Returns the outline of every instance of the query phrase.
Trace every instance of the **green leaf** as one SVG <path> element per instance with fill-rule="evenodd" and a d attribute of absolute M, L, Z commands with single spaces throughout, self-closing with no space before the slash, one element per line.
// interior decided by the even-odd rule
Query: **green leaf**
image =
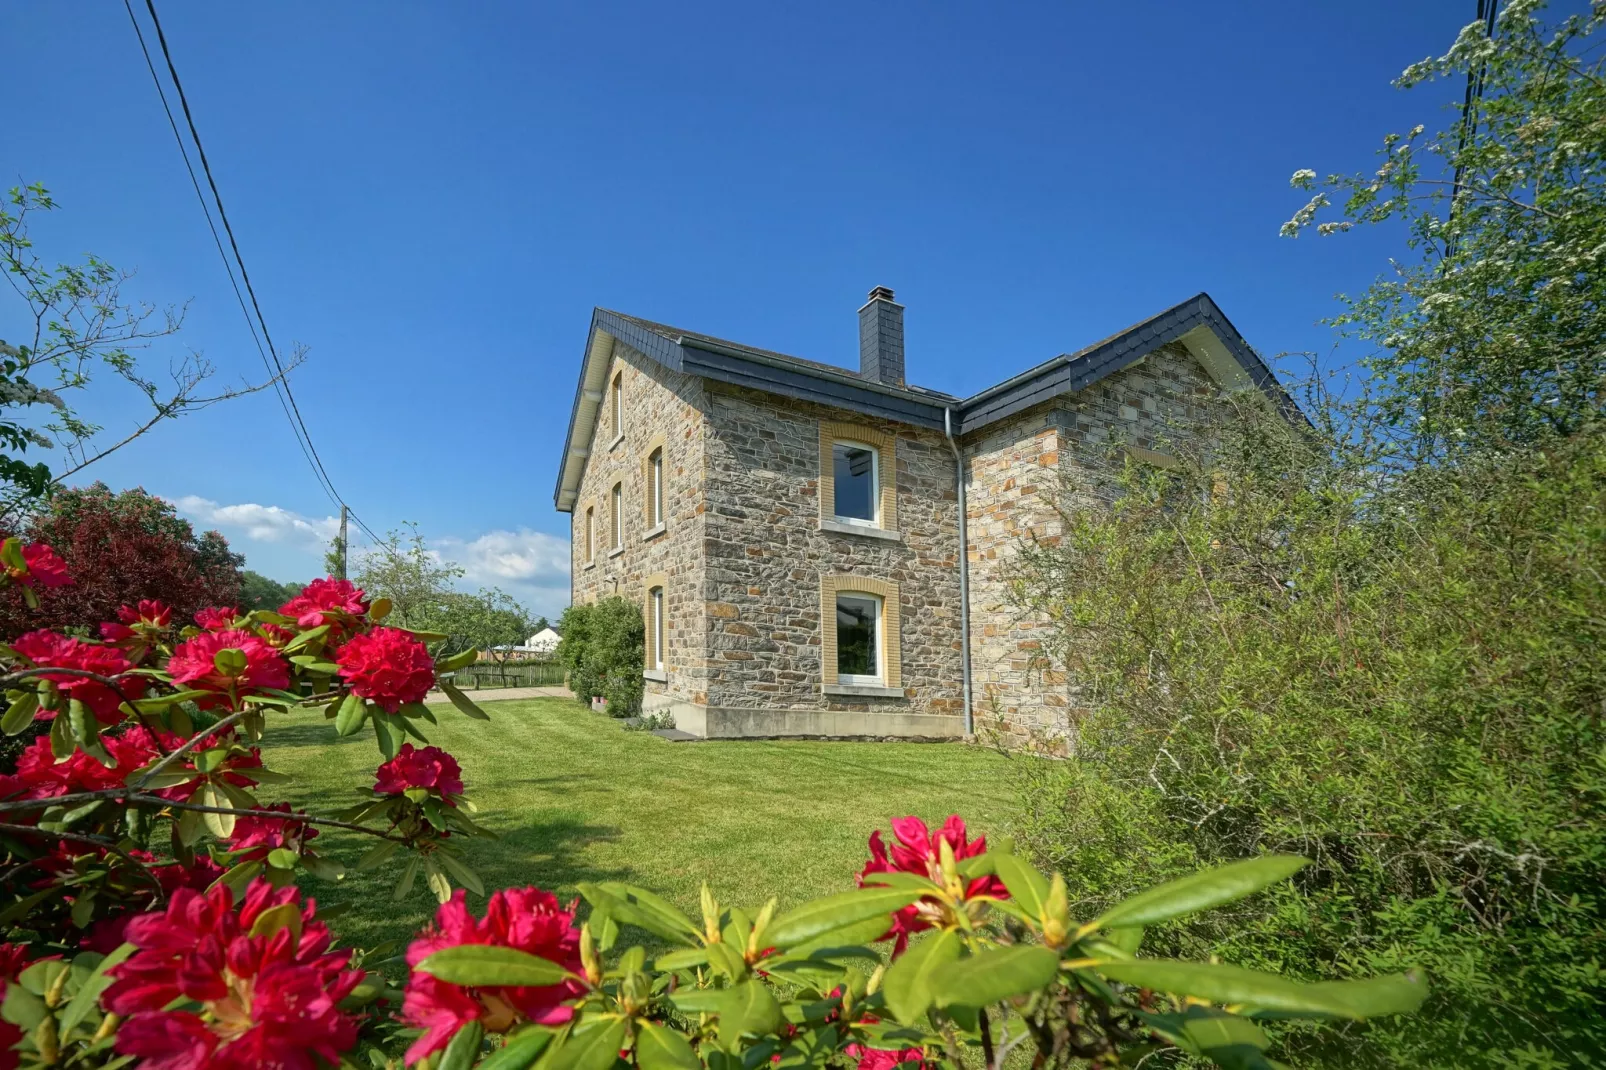
<path fill-rule="evenodd" d="M 622 924 L 630 924 L 678 944 L 692 946 L 696 943 L 697 931 L 686 917 L 656 897 L 625 885 L 615 885 L 611 888 L 601 884 L 581 883 L 576 885 L 578 891 L 594 908 Z"/>
<path fill-rule="evenodd" d="M 987 951 L 940 965 L 933 970 L 927 982 L 933 1002 L 944 1007 L 955 1004 L 979 1008 L 1044 988 L 1053 981 L 1058 972 L 1059 956 L 1051 949 L 1034 945 L 1019 945 Z"/>
<path fill-rule="evenodd" d="M 417 855 L 413 855 L 408 860 L 393 892 L 392 899 L 398 902 L 406 898 L 411 892 L 416 879 L 417 873 L 421 865 L 421 858 Z"/>
<path fill-rule="evenodd" d="M 1428 992 L 1425 982 L 1412 975 L 1395 975 L 1364 981 L 1304 984 L 1273 975 L 1230 965 L 1160 960 L 1138 960 L 1100 965 L 1094 970 L 1112 980 L 1179 996 L 1188 996 L 1224 1005 L 1245 1005 L 1247 1014 L 1262 1011 L 1359 1019 L 1382 1015 L 1415 1012 Z"/>
<path fill-rule="evenodd" d="M 338 736 L 353 736 L 360 730 L 367 715 L 366 705 L 362 699 L 353 693 L 348 693 L 341 702 L 335 717 L 335 725 Z M 376 713 L 376 718 L 383 715 Z"/>
<path fill-rule="evenodd" d="M 543 987 L 561 983 L 571 976 L 564 968 L 548 960 L 512 948 L 492 945 L 461 945 L 435 952 L 414 968 L 449 983 L 468 986 L 506 986 Z"/>
<path fill-rule="evenodd" d="M 671 1003 L 684 1014 L 718 1014 L 722 1009 L 727 989 L 684 989 L 675 991 L 670 997 Z"/>
<path fill-rule="evenodd" d="M 73 732 L 65 711 L 58 710 L 52 722 L 50 733 L 50 745 L 53 757 L 59 761 L 64 760 L 72 755 L 76 748 Z"/>
<path fill-rule="evenodd" d="M 509 1038 L 504 1046 L 486 1057 L 478 1066 L 478 1070 L 527 1070 L 555 1036 L 551 1030 L 540 1027 L 530 1027 Z"/>
<path fill-rule="evenodd" d="M 470 1070 L 479 1054 L 483 1038 L 483 1028 L 478 1020 L 471 1020 L 456 1032 L 447 1046 L 438 1065 L 437 1070 Z"/>
<path fill-rule="evenodd" d="M 437 661 L 436 666 L 437 672 L 455 672 L 475 663 L 478 659 L 480 651 L 475 648 L 471 648 Z"/>
<path fill-rule="evenodd" d="M 394 759 L 405 739 L 405 730 L 389 715 L 375 708 L 372 718 L 380 751 L 386 761 Z"/>
<path fill-rule="evenodd" d="M 483 883 L 478 875 L 463 862 L 443 849 L 431 856 L 462 886 L 482 897 L 486 894 Z"/>
<path fill-rule="evenodd" d="M 81 748 L 107 768 L 115 768 L 116 762 L 107 751 L 101 739 L 98 720 L 88 706 L 79 699 L 74 698 L 69 700 L 67 716 L 72 733 Z"/>
<path fill-rule="evenodd" d="M 772 921 L 766 932 L 766 943 L 779 948 L 790 948 L 828 932 L 878 917 L 886 919 L 882 932 L 890 926 L 890 914 L 920 898 L 921 892 L 896 888 L 867 888 L 814 900 Z"/>
<path fill-rule="evenodd" d="M 442 680 L 438 683 L 441 689 L 459 711 L 474 719 L 490 721 L 489 716 L 460 690 L 449 681 Z"/>
<path fill-rule="evenodd" d="M 618 1058 L 618 1053 L 627 1038 L 627 1023 L 623 1018 L 609 1017 L 592 1028 L 572 1033 L 564 1040 L 561 1047 L 549 1053 L 543 1061 L 544 1070 L 609 1070 Z"/>
<path fill-rule="evenodd" d="M 0 721 L 0 731 L 9 736 L 18 735 L 33 722 L 33 717 L 39 706 L 37 691 L 27 691 L 9 706 L 4 716 Z"/>
<path fill-rule="evenodd" d="M 1084 927 L 1085 932 L 1100 928 L 1148 926 L 1237 900 L 1284 880 L 1309 863 L 1308 859 L 1291 855 L 1269 855 L 1207 870 L 1171 881 L 1127 899 Z"/>
<path fill-rule="evenodd" d="M 251 927 L 249 936 L 271 937 L 282 929 L 290 929 L 298 939 L 302 930 L 301 907 L 294 903 L 282 903 L 263 912 L 257 916 Z"/>
<path fill-rule="evenodd" d="M 747 967 L 742 953 L 726 943 L 712 943 L 704 948 L 710 967 L 718 974 L 735 981 L 739 980 L 747 974 Z"/>
<path fill-rule="evenodd" d="M 789 951 L 789 957 L 797 955 L 818 956 L 834 951 L 850 951 L 862 949 L 863 945 L 875 943 L 886 936 L 890 927 L 890 916 L 876 915 L 837 929 L 830 930 L 794 946 Z"/>
<path fill-rule="evenodd" d="M 338 672 L 339 666 L 335 663 L 320 658 L 314 655 L 295 655 L 288 658 L 292 663 L 311 672 L 331 676 Z"/>
<path fill-rule="evenodd" d="M 138 713 L 160 713 L 176 704 L 215 694 L 204 690 L 181 690 L 181 691 L 138 699 L 131 704 Z M 178 732 L 187 736 L 192 733 Z"/>
<path fill-rule="evenodd" d="M 1113 928 L 1108 935 L 1110 943 L 1119 951 L 1129 956 L 1136 954 L 1141 944 L 1145 929 L 1141 926 Z"/>
<path fill-rule="evenodd" d="M 298 634 L 287 643 L 283 649 L 286 654 L 299 649 L 321 638 L 329 632 L 331 625 L 324 624 Z"/>
<path fill-rule="evenodd" d="M 864 886 L 887 887 L 915 891 L 922 895 L 933 894 L 941 891 L 940 886 L 926 877 L 900 872 L 882 872 L 864 875 Z"/>
<path fill-rule="evenodd" d="M 701 1064 L 688 1042 L 677 1031 L 657 1023 L 642 1022 L 638 1027 L 634 1050 L 639 1070 L 701 1070 Z"/>
<path fill-rule="evenodd" d="M 906 1024 L 915 1024 L 931 1004 L 933 996 L 929 986 L 932 972 L 960 958 L 961 940 L 957 932 L 945 929 L 932 937 L 910 945 L 902 956 L 892 963 L 885 974 L 881 988 L 887 1006 L 897 1020 Z"/>
<path fill-rule="evenodd" d="M 325 880 L 341 880 L 345 875 L 346 871 L 343 864 L 332 858 L 311 854 L 301 856 L 301 865 L 309 874 L 318 879 Z"/>
<path fill-rule="evenodd" d="M 224 648 L 215 654 L 213 660 L 214 666 L 220 675 L 231 678 L 238 677 L 245 672 L 249 664 L 246 654 L 243 650 L 235 648 Z"/>
<path fill-rule="evenodd" d="M 1013 854 L 997 854 L 993 861 L 994 872 L 1003 881 L 1011 896 L 1035 921 L 1043 918 L 1043 908 L 1049 893 L 1049 883 L 1037 869 Z"/>
<path fill-rule="evenodd" d="M 733 1051 L 743 1035 L 763 1036 L 779 1029 L 783 1020 L 780 1006 L 767 987 L 761 982 L 749 980 L 726 990 L 719 1010 L 718 1033 L 721 1046 Z"/>
<path fill-rule="evenodd" d="M 202 824 L 213 836 L 221 840 L 229 839 L 233 834 L 236 822 L 235 814 L 229 813 L 202 812 L 201 817 Z M 228 801 L 211 782 L 201 785 L 193 798 L 197 805 L 216 807 L 227 807 Z"/>
<path fill-rule="evenodd" d="M 124 943 L 100 961 L 88 978 L 82 982 L 62 1013 L 59 1023 L 60 1036 L 67 1037 L 92 1012 L 98 1009 L 98 998 L 113 981 L 108 971 L 128 958 L 137 949 L 132 944 Z"/>
<path fill-rule="evenodd" d="M 386 861 L 399 849 L 400 845 L 396 840 L 385 840 L 370 848 L 359 860 L 356 867 L 359 871 L 365 871 L 376 867 Z"/>
<path fill-rule="evenodd" d="M 693 968 L 708 963 L 707 949 L 699 947 L 672 951 L 655 959 L 654 966 L 658 972 L 667 972 Z"/>

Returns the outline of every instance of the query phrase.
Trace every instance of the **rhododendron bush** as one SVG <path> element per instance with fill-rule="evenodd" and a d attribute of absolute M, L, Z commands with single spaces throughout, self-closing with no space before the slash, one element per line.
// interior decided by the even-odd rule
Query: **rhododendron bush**
<path fill-rule="evenodd" d="M 957 815 L 935 829 L 912 817 L 872 834 L 857 887 L 803 904 L 726 905 L 705 884 L 697 919 L 651 891 L 615 881 L 583 885 L 572 902 L 532 886 L 488 891 L 461 857 L 462 838 L 489 834 L 475 824 L 459 762 L 424 737 L 436 714 L 421 701 L 437 686 L 465 716 L 487 716 L 440 677 L 475 656 L 433 657 L 434 636 L 382 624 L 389 608 L 346 581 L 319 579 L 275 611 L 211 607 L 184 621 L 159 602 L 122 607 L 94 641 L 36 629 L 3 648 L 6 734 L 49 722 L 0 787 L 0 1068 L 133 1066 L 161 1070 L 263 1067 L 303 1070 L 338 1066 L 579 1070 L 754 1070 L 761 1065 L 889 1070 L 902 1064 L 999 1069 L 1017 1049 L 1039 1066 L 1110 1065 L 1169 1048 L 1231 1067 L 1269 1067 L 1266 1018 L 1360 1019 L 1415 1010 L 1426 989 L 1415 975 L 1312 985 L 1225 965 L 1170 961 L 1140 954 L 1144 928 L 1238 899 L 1293 875 L 1305 860 L 1274 855 L 1191 876 L 1135 897 L 1088 921 L 1071 918 L 1064 881 L 971 834 Z M 371 837 L 360 868 L 393 867 L 398 900 L 414 893 L 420 875 L 441 906 L 402 954 L 337 946 L 313 891 L 345 870 L 318 851 L 321 833 Z M 266 795 L 286 778 L 265 765 L 260 744 L 292 708 L 321 707 L 335 737 L 371 732 L 378 750 L 371 781 L 353 785 L 358 801 L 332 814 L 307 813 Z M 73 582 L 52 556 L 7 540 L 0 582 L 33 587 Z"/>

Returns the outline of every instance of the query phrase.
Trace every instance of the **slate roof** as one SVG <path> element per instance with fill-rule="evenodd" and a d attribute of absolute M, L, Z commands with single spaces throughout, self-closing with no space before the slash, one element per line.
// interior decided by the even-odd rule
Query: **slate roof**
<path fill-rule="evenodd" d="M 1127 367 L 1153 351 L 1204 327 L 1219 345 L 1220 360 L 1268 394 L 1278 406 L 1298 412 L 1271 372 L 1207 293 L 1201 293 L 1073 353 L 1062 354 L 965 398 L 913 385 L 901 387 L 868 380 L 851 369 L 738 343 L 602 308 L 595 308 L 586 352 L 588 360 L 600 330 L 675 371 L 859 412 L 864 414 L 963 435 L 1059 395 L 1078 392 Z M 570 465 L 571 456 L 581 457 L 596 414 L 595 404 L 584 406 L 587 370 L 583 368 L 573 407 L 554 500 L 561 511 L 573 505 L 563 501 L 566 478 L 581 467 Z"/>

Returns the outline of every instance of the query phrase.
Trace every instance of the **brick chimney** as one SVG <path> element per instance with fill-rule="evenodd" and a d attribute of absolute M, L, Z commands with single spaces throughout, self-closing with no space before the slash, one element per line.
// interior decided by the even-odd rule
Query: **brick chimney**
<path fill-rule="evenodd" d="M 859 311 L 861 376 L 870 380 L 899 387 L 905 386 L 904 328 L 903 320 L 904 307 L 894 301 L 894 292 L 889 288 L 879 286 L 870 291 L 867 302 Z"/>

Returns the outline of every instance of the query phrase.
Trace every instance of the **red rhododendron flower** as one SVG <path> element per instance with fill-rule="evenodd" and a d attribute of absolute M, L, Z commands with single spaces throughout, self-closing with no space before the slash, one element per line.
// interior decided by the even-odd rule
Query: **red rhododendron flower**
<path fill-rule="evenodd" d="M 289 681 L 288 665 L 277 650 L 256 635 L 239 629 L 201 633 L 176 647 L 167 667 L 175 683 L 189 688 L 219 692 L 219 697 L 198 700 L 198 705 L 209 708 L 222 704 L 231 710 L 238 709 L 240 698 L 266 690 L 287 688 Z M 227 673 L 217 667 L 216 657 L 219 652 L 232 649 L 242 652 L 246 665 L 237 672 Z"/>
<path fill-rule="evenodd" d="M 68 668 L 92 672 L 105 677 L 119 677 L 134 667 L 125 654 L 117 648 L 70 638 L 48 630 L 38 630 L 23 635 L 12 641 L 11 648 L 38 666 Z M 111 686 L 89 678 L 64 674 L 44 674 L 64 695 L 82 701 L 102 724 L 114 724 L 125 717 L 119 709 L 125 695 L 130 700 L 139 699 L 145 692 L 146 680 L 138 676 L 120 677 L 115 691 Z M 56 710 L 42 710 L 35 715 L 37 720 L 49 720 L 55 718 Z"/>
<path fill-rule="evenodd" d="M 16 981 L 20 974 L 30 963 L 27 946 L 11 943 L 0 943 L 0 1002 L 4 999 L 8 985 Z M 19 1054 L 11 1049 L 25 1037 L 22 1028 L 0 1018 L 0 1070 L 14 1070 L 20 1063 Z"/>
<path fill-rule="evenodd" d="M 331 624 L 331 635 L 354 630 L 356 622 L 368 613 L 369 603 L 363 591 L 348 580 L 329 577 L 312 580 L 300 594 L 280 607 L 279 613 L 295 619 L 301 629 L 310 629 L 325 624 Z"/>
<path fill-rule="evenodd" d="M 240 616 L 239 610 L 235 607 L 214 606 L 201 609 L 195 615 L 195 621 L 203 630 L 211 632 L 219 632 L 231 629 L 236 621 Z"/>
<path fill-rule="evenodd" d="M 288 629 L 272 623 L 262 623 L 257 626 L 257 632 L 271 647 L 282 650 L 297 634 Z"/>
<path fill-rule="evenodd" d="M 229 845 L 230 852 L 241 852 L 235 861 L 258 861 L 266 858 L 270 852 L 281 847 L 289 849 L 299 854 L 303 845 L 318 835 L 317 829 L 302 821 L 295 820 L 288 803 L 279 803 L 261 808 L 284 814 L 283 818 L 253 815 L 238 817 Z"/>
<path fill-rule="evenodd" d="M 400 795 L 410 788 L 424 788 L 441 797 L 450 805 L 456 806 L 452 798 L 463 793 L 464 787 L 458 762 L 448 753 L 433 745 L 416 750 L 411 743 L 403 743 L 395 758 L 380 765 L 376 771 L 375 794 Z"/>
<path fill-rule="evenodd" d="M 435 683 L 434 661 L 424 644 L 410 633 L 397 628 L 377 627 L 366 633 L 354 636 L 340 648 L 335 658 L 341 676 L 358 696 L 374 702 L 388 712 L 394 713 L 404 704 L 421 702 Z"/>
<path fill-rule="evenodd" d="M 141 625 L 156 629 L 166 629 L 170 624 L 173 612 L 170 606 L 159 600 L 151 599 L 142 599 L 134 607 L 126 605 L 120 606 L 116 612 L 119 621 L 130 626 Z"/>
<path fill-rule="evenodd" d="M 857 1070 L 894 1070 L 898 1067 L 910 1064 L 917 1066 L 923 1062 L 924 1054 L 921 1048 L 909 1048 L 898 1050 L 888 1050 L 869 1048 L 856 1043 L 845 1045 L 843 1051 L 848 1057 L 858 1059 Z"/>
<path fill-rule="evenodd" d="M 128 776 L 154 759 L 157 751 L 148 732 L 136 727 L 120 734 L 102 736 L 102 744 L 115 763 L 113 768 L 108 768 L 96 759 L 78 749 L 60 763 L 55 760 L 48 735 L 40 735 L 18 756 L 14 781 L 21 788 L 16 797 L 30 799 L 51 798 L 79 792 L 101 790 L 123 786 Z"/>
<path fill-rule="evenodd" d="M 299 925 L 281 925 L 252 936 L 253 925 L 270 909 L 297 902 L 299 892 L 291 886 L 278 891 L 262 879 L 252 883 L 237 910 L 228 889 L 220 885 L 204 896 L 184 887 L 175 892 L 165 911 L 143 915 L 128 922 L 124 936 L 139 950 L 111 971 L 116 979 L 101 1001 L 113 1013 L 130 1016 L 117 1032 L 117 1051 L 144 1058 L 140 1066 L 173 1070 L 216 1070 L 243 1066 L 306 1070 L 334 1064 L 357 1042 L 357 1023 L 337 1007 L 362 979 L 361 971 L 349 969 L 350 951 L 330 953 L 328 928 L 314 919 L 315 904 L 310 899 L 302 906 Z M 175 1001 L 189 1001 L 200 1009 L 167 1009 Z"/>
<path fill-rule="evenodd" d="M 894 819 L 891 823 L 896 841 L 888 852 L 879 829 L 869 837 L 870 858 L 859 877 L 860 886 L 873 873 L 902 872 L 926 877 L 942 885 L 939 841 L 947 840 L 956 861 L 986 853 L 985 836 L 969 842 L 964 821 L 957 815 L 951 815 L 934 837 L 923 820 L 913 817 Z M 925 930 L 941 919 L 943 907 L 934 900 L 923 899 L 894 913 L 892 927 L 881 939 L 895 936 L 894 957 L 902 954 L 912 933 Z M 1007 889 L 1001 880 L 991 875 L 972 879 L 964 889 L 965 899 L 983 896 L 1007 898 Z"/>
<path fill-rule="evenodd" d="M 64 561 L 45 543 L 33 543 L 22 548 L 21 555 L 25 564 L 24 570 L 8 566 L 3 571 L 16 584 L 26 587 L 49 588 L 66 586 L 73 583 Z"/>
<path fill-rule="evenodd" d="M 414 967 L 439 950 L 464 945 L 488 945 L 512 948 L 547 959 L 577 974 L 582 970 L 573 907 L 563 909 L 554 895 L 536 888 L 498 890 L 490 897 L 484 921 L 474 919 L 466 907 L 461 888 L 439 908 L 435 920 L 408 948 L 407 963 Z M 458 1028 L 476 1019 L 487 1032 L 504 1033 L 522 1021 L 555 1026 L 571 1020 L 575 1010 L 565 1002 L 580 997 L 585 990 L 578 980 L 542 987 L 464 987 L 445 982 L 416 970 L 410 974 L 402 1012 L 407 1023 L 427 1030 L 405 1053 L 409 1064 L 445 1047 Z"/>

